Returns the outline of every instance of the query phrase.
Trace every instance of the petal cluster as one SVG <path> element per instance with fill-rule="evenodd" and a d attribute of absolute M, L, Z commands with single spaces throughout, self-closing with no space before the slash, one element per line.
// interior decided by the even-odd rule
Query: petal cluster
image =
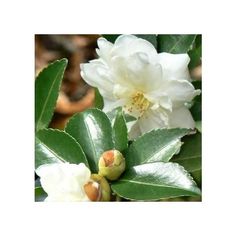
<path fill-rule="evenodd" d="M 187 54 L 158 53 L 152 44 L 145 40 L 132 35 L 120 35 L 113 45 L 104 38 L 99 38 L 97 53 L 99 58 L 91 61 L 88 63 L 81 64 L 81 74 L 84 80 L 92 86 L 97 87 L 104 98 L 104 112 L 109 111 L 121 105 L 125 112 L 137 118 L 137 121 L 132 124 L 129 134 L 130 138 L 134 138 L 153 129 L 162 128 L 173 128 L 177 127 L 186 128 L 194 128 L 195 124 L 187 105 L 196 95 L 200 94 L 200 90 L 195 90 L 190 81 L 188 66 L 190 59 Z"/>
<path fill-rule="evenodd" d="M 36 171 L 37 175 L 39 176 L 42 187 L 49 196 L 44 201 L 64 202 L 87 201 L 91 201 L 86 194 L 84 186 L 92 181 L 90 179 L 91 174 L 89 169 L 82 163 L 78 164 L 80 165 L 65 163 L 55 163 L 53 164 L 46 164 L 39 167 Z M 94 182 L 92 183 L 96 185 L 98 183 Z"/>

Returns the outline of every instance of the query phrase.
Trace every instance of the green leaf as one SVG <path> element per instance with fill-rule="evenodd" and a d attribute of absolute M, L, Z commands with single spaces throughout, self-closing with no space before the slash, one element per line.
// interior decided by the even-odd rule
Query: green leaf
<path fill-rule="evenodd" d="M 202 186 L 202 170 L 195 170 L 197 171 L 192 171 L 191 174 L 193 178 L 201 190 Z"/>
<path fill-rule="evenodd" d="M 190 70 L 191 69 L 192 69 L 201 64 L 202 51 L 202 47 L 200 46 L 197 48 L 195 48 L 189 51 L 188 54 L 190 58 L 190 62 L 188 66 Z"/>
<path fill-rule="evenodd" d="M 44 201 L 47 196 L 47 194 L 43 189 L 41 186 L 41 184 L 39 178 L 35 181 L 35 200 L 36 202 L 40 202 Z"/>
<path fill-rule="evenodd" d="M 63 131 L 56 130 L 50 129 L 45 129 L 37 132 L 36 136 L 35 149 L 35 164 L 36 168 L 43 164 L 56 163 L 67 162 L 75 164 L 84 163 L 88 166 L 88 162 L 87 161 L 84 153 L 82 149 L 75 139 L 68 134 Z"/>
<path fill-rule="evenodd" d="M 138 119 L 128 114 L 124 114 L 124 116 L 126 123 L 137 120 Z"/>
<path fill-rule="evenodd" d="M 192 115 L 195 121 L 201 121 L 202 117 L 201 119 L 202 109 L 202 98 L 201 94 L 197 96 L 193 99 L 193 104 L 191 108 L 190 109 Z M 201 81 L 193 81 L 192 84 L 194 85 L 195 89 L 201 89 Z"/>
<path fill-rule="evenodd" d="M 135 34 L 136 37 L 142 38 L 148 41 L 156 48 L 157 48 L 157 36 L 154 34 Z M 121 35 L 119 34 L 103 34 L 102 36 L 105 38 L 109 41 L 113 43 L 114 43 L 116 39 Z"/>
<path fill-rule="evenodd" d="M 140 38 L 144 39 L 148 41 L 156 48 L 157 48 L 157 35 L 153 34 L 136 34 L 135 36 L 139 37 Z"/>
<path fill-rule="evenodd" d="M 201 117 L 202 110 L 201 107 L 201 95 L 199 95 L 195 97 L 193 101 L 193 105 L 190 109 L 192 115 L 195 121 L 201 121 L 202 118 Z"/>
<path fill-rule="evenodd" d="M 201 94 L 197 96 L 193 99 L 193 104 L 191 108 L 190 107 L 190 111 L 192 115 L 194 120 L 197 121 L 201 121 L 202 119 L 202 98 Z"/>
<path fill-rule="evenodd" d="M 135 166 L 130 169 L 116 182 L 112 184 L 112 190 L 118 195 L 124 198 L 134 200 L 158 200 L 164 198 L 169 198 L 181 196 L 195 196 L 201 194 L 200 190 L 187 171 L 181 166 L 176 163 L 171 163 L 158 162 Z"/>
<path fill-rule="evenodd" d="M 110 120 L 113 125 L 117 112 L 117 110 L 121 109 L 121 107 L 118 107 L 114 109 L 106 113 L 106 114 Z M 136 119 L 136 118 L 128 114 L 123 113 L 126 123 L 133 121 L 137 120 Z"/>
<path fill-rule="evenodd" d="M 35 187 L 35 200 L 36 202 L 40 202 L 44 201 L 47 196 L 47 194 L 43 189 L 42 187 Z"/>
<path fill-rule="evenodd" d="M 162 129 L 154 130 L 148 133 L 147 133 L 140 137 L 131 144 L 127 152 L 126 157 L 126 164 L 127 168 L 134 166 L 143 164 L 148 163 L 161 161 L 164 162 L 168 162 L 175 153 L 179 151 L 181 145 L 180 138 L 189 133 L 189 129 L 182 129 L 176 128 L 178 129 Z"/>
<path fill-rule="evenodd" d="M 182 140 L 184 143 L 179 154 L 173 157 L 172 161 L 175 162 L 176 162 L 183 166 L 187 171 L 192 172 L 199 170 L 201 170 L 201 134 L 199 133 L 195 133 L 197 134 L 186 136 Z"/>
<path fill-rule="evenodd" d="M 119 34 L 104 34 L 101 36 L 105 38 L 112 43 L 116 42 L 115 41 L 118 37 L 119 36 L 121 35 Z"/>
<path fill-rule="evenodd" d="M 158 35 L 157 40 L 158 48 L 158 52 L 165 52 L 177 54 L 180 53 L 186 53 L 190 50 L 192 49 L 196 36 L 197 35 L 166 35 L 162 34 L 164 35 Z"/>
<path fill-rule="evenodd" d="M 201 35 L 196 35 L 196 36 L 193 48 L 188 52 L 189 58 L 190 56 L 190 62 L 188 66 L 190 70 L 191 69 L 192 69 L 201 64 L 202 50 L 202 39 Z"/>
<path fill-rule="evenodd" d="M 47 128 L 51 120 L 58 96 L 59 91 L 64 72 L 67 65 L 67 59 L 60 59 L 62 60 L 58 60 L 51 64 L 40 72 L 36 79 L 35 86 L 35 115 L 36 131 L 41 130 L 39 129 Z"/>
<path fill-rule="evenodd" d="M 202 133 L 202 121 L 196 121 L 195 124 L 197 130 L 201 133 Z"/>
<path fill-rule="evenodd" d="M 106 114 L 101 111 L 97 109 L 89 109 L 84 112 L 74 115 L 69 121 L 65 129 L 65 131 L 77 140 L 80 144 L 84 151 L 87 156 L 92 172 L 98 172 L 98 161 L 103 152 L 113 149 L 114 145 L 112 137 L 112 129 L 110 121 Z"/>
<path fill-rule="evenodd" d="M 112 131 L 114 144 L 115 149 L 120 151 L 121 152 L 128 148 L 128 133 L 125 119 L 123 115 L 122 109 L 118 109 L 117 112 L 114 123 Z"/>
<path fill-rule="evenodd" d="M 197 48 L 201 46 L 202 46 L 202 36 L 203 35 L 199 34 L 196 36 L 195 43 L 195 47 Z"/>
<path fill-rule="evenodd" d="M 95 96 L 94 103 L 94 107 L 102 110 L 104 106 L 104 103 L 103 98 L 100 93 L 98 89 L 99 88 L 95 88 Z"/>
<path fill-rule="evenodd" d="M 191 82 L 193 85 L 195 89 L 202 89 L 202 84 L 201 80 L 195 80 Z"/>

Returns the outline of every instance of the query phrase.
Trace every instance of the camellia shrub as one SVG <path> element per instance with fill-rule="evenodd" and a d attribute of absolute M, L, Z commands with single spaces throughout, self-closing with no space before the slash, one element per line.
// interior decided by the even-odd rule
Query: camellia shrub
<path fill-rule="evenodd" d="M 95 89 L 95 107 L 73 115 L 68 122 L 64 130 L 50 129 L 48 126 L 52 118 L 63 76 L 67 63 L 67 59 L 58 60 L 49 65 L 38 74 L 35 85 L 35 170 L 38 177 L 35 188 L 35 201 L 55 201 L 59 202 L 92 201 L 155 201 L 172 199 L 179 200 L 201 200 L 201 81 L 191 79 L 189 70 L 201 64 L 201 35 L 104 35 L 97 40 L 98 47 L 97 52 L 98 58 L 80 65 L 82 78 Z"/>

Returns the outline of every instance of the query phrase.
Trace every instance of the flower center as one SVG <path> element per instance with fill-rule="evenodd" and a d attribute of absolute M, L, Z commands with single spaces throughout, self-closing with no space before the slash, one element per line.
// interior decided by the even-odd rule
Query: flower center
<path fill-rule="evenodd" d="M 148 99 L 146 98 L 145 97 L 143 93 L 141 92 L 136 92 L 131 98 L 131 102 L 130 106 L 126 109 L 131 113 L 132 113 L 136 111 L 137 112 L 139 113 L 138 117 L 142 116 L 142 115 L 149 107 L 150 103 Z M 135 108 L 135 111 L 134 110 Z"/>

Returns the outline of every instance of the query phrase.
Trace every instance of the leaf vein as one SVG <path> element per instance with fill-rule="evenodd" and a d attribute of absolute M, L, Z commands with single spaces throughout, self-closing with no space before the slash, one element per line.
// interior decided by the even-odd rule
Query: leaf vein
<path fill-rule="evenodd" d="M 183 189 L 185 188 L 181 188 L 178 186 L 172 185 L 168 185 L 154 184 L 149 183 L 145 182 L 136 181 L 132 180 L 131 180 L 122 179 L 118 181 L 121 182 L 119 181 L 123 182 L 134 183 L 142 185 L 147 185 L 157 187 L 161 187 L 176 188 Z"/>
<path fill-rule="evenodd" d="M 54 151 L 44 143 L 38 138 L 37 138 L 40 142 L 40 144 L 48 150 L 57 157 L 60 161 L 65 162 L 67 162 Z"/>
<path fill-rule="evenodd" d="M 58 76 L 61 72 L 62 70 L 63 72 L 63 68 L 59 70 L 58 71 L 52 84 L 49 90 L 48 95 L 46 98 L 46 99 L 41 112 L 37 123 L 37 131 L 39 128 L 39 126 L 43 115 L 45 111 L 46 106 L 48 102 L 50 95 L 55 83 L 57 80 Z"/>
<path fill-rule="evenodd" d="M 201 158 L 201 155 L 195 155 L 193 156 L 181 158 L 178 158 L 174 159 L 175 161 L 188 160 L 192 159 Z"/>

